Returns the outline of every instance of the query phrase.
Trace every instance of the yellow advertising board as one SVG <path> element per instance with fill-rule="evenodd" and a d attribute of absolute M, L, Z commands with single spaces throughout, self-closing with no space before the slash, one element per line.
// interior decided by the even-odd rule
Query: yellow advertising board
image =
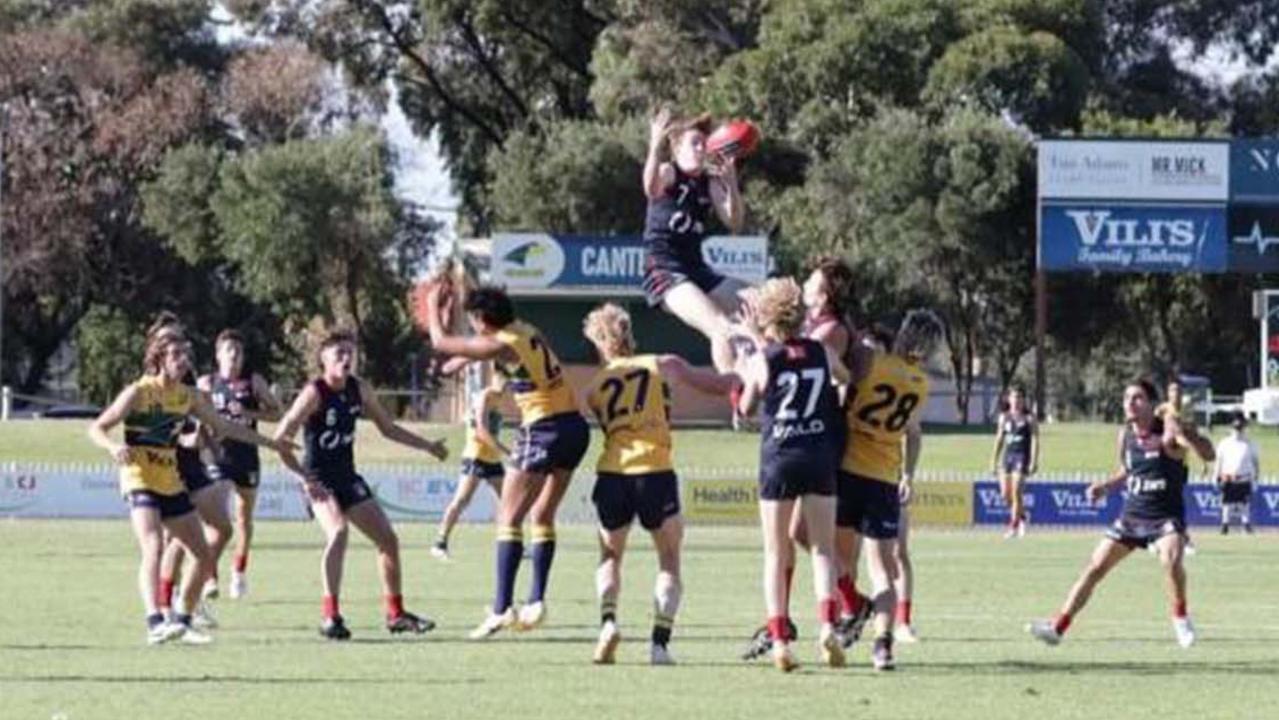
<path fill-rule="evenodd" d="M 922 525 L 945 526 L 970 526 L 973 521 L 973 490 L 971 481 L 916 481 L 914 487 L 914 495 L 909 507 L 909 515 L 912 526 Z"/>
<path fill-rule="evenodd" d="M 685 517 L 695 522 L 753 523 L 758 521 L 758 483 L 755 478 L 745 479 L 700 479 L 682 480 L 682 504 Z"/>

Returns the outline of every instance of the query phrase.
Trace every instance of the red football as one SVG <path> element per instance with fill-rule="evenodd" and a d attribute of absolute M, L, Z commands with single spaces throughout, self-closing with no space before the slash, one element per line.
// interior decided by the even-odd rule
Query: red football
<path fill-rule="evenodd" d="M 720 155 L 726 158 L 744 158 L 752 154 L 756 149 L 759 143 L 761 135 L 757 127 L 748 120 L 736 119 L 728 122 L 717 128 L 706 140 L 706 148 L 709 153 Z"/>

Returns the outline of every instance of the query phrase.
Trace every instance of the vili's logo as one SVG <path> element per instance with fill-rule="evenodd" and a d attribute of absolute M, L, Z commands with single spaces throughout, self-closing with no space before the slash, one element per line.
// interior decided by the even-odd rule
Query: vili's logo
<path fill-rule="evenodd" d="M 1053 490 L 1051 494 L 1055 506 L 1059 509 L 1096 509 L 1096 505 L 1089 501 L 1085 493 L 1080 491 L 1064 490 Z"/>
<path fill-rule="evenodd" d="M 1205 222 L 1197 234 L 1194 220 L 1169 218 L 1113 218 L 1110 210 L 1070 210 L 1065 213 L 1074 223 L 1081 242 L 1088 247 L 1100 245 L 1107 247 L 1165 247 L 1186 248 L 1203 243 L 1207 236 L 1209 223 Z"/>
<path fill-rule="evenodd" d="M 979 489 L 979 498 L 983 507 L 990 509 L 1006 509 L 1007 505 L 998 489 Z"/>
<path fill-rule="evenodd" d="M 1205 511 L 1220 510 L 1221 506 L 1220 495 L 1212 491 L 1194 491 L 1193 494 L 1196 504 L 1200 509 Z"/>

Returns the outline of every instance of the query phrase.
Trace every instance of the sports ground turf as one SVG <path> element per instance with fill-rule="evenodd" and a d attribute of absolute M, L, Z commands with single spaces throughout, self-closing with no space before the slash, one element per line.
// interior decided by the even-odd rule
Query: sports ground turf
<path fill-rule="evenodd" d="M 1051 532 L 1037 528 L 1023 541 L 1003 542 L 995 532 L 922 530 L 914 537 L 916 624 L 925 640 L 898 648 L 899 672 L 875 676 L 860 644 L 844 671 L 817 668 L 807 567 L 801 564 L 794 615 L 801 621 L 800 673 L 784 677 L 766 664 L 746 664 L 737 659 L 762 613 L 758 532 L 748 527 L 690 527 L 685 558 L 685 598 L 672 647 L 681 667 L 652 669 L 645 664 L 653 563 L 646 538 L 635 536 L 624 572 L 621 665 L 604 669 L 590 664 L 597 614 L 593 595 L 594 541 L 589 527 L 564 527 L 550 593 L 550 625 L 532 634 L 503 636 L 481 645 L 464 639 L 491 597 L 491 529 L 463 525 L 453 543 L 457 561 L 446 565 L 427 556 L 433 526 L 402 523 L 407 605 L 440 621 L 440 628 L 425 638 L 389 638 L 382 629 L 372 549 L 363 539 L 352 543 L 342 608 L 357 637 L 345 645 L 325 643 L 315 633 L 319 612 L 319 530 L 293 521 L 260 523 L 250 599 L 217 603 L 223 625 L 213 647 L 145 647 L 134 583 L 137 551 L 123 521 L 0 521 L 0 718 L 526 718 L 727 718 L 840 716 L 874 718 L 1275 718 L 1279 704 L 1279 544 L 1273 534 L 1244 537 L 1197 533 L 1200 554 L 1189 561 L 1191 609 L 1202 639 L 1186 651 L 1174 644 L 1159 569 L 1151 556 L 1137 553 L 1106 581 L 1060 648 L 1041 647 L 1022 632 L 1027 619 L 1051 614 L 1097 540 L 1097 531 Z M 101 462 L 104 456 L 85 441 L 81 421 L 0 424 L 0 460 Z M 1043 466 L 1046 472 L 1109 470 L 1114 453 L 1113 425 L 1047 425 Z M 754 435 L 684 430 L 675 439 L 681 466 L 752 467 L 758 448 Z M 989 432 L 927 432 L 922 467 L 977 472 L 989 464 Z M 361 462 L 416 460 L 363 427 L 359 444 Z M 1279 457 L 1279 441 L 1259 430 L 1262 458 Z M 448 433 L 456 450 L 460 436 L 451 429 L 427 428 L 428 434 Z"/>
<path fill-rule="evenodd" d="M 1189 560 L 1191 606 L 1202 640 L 1186 651 L 1172 641 L 1157 563 L 1147 554 L 1135 554 L 1107 580 L 1060 648 L 1041 647 L 1021 631 L 1025 620 L 1053 610 L 1098 536 L 1093 532 L 1033 532 L 1025 540 L 1004 542 L 995 533 L 926 531 L 916 537 L 916 623 L 924 639 L 916 646 L 899 646 L 897 673 L 874 675 L 860 643 L 843 671 L 817 667 L 805 563 L 798 576 L 801 671 L 785 677 L 770 666 L 738 661 L 746 635 L 761 616 L 758 534 L 751 528 L 691 528 L 686 547 L 684 602 L 672 647 L 680 667 L 649 668 L 646 643 L 653 564 L 646 540 L 636 537 L 626 565 L 620 617 L 626 638 L 616 667 L 591 666 L 596 614 L 592 585 L 595 551 L 589 528 L 565 528 L 550 593 L 549 626 L 476 644 L 463 638 L 490 596 L 491 534 L 487 528 L 462 527 L 454 542 L 457 559 L 448 565 L 427 557 L 429 527 L 403 524 L 408 606 L 438 619 L 441 627 L 425 638 L 390 638 L 380 628 L 372 549 L 363 540 L 352 544 L 343 606 L 356 638 L 347 644 L 325 643 L 314 632 L 319 613 L 319 531 L 301 522 L 263 523 L 252 565 L 252 596 L 218 603 L 222 625 L 212 647 L 145 646 L 134 587 L 135 554 L 127 525 L 118 521 L 0 521 L 0 569 L 4 600 L 0 617 L 0 718 L 553 718 L 557 719 L 823 717 L 903 718 L 1273 718 L 1279 703 L 1279 566 L 1274 536 L 1222 537 L 1200 533 L 1200 554 Z"/>

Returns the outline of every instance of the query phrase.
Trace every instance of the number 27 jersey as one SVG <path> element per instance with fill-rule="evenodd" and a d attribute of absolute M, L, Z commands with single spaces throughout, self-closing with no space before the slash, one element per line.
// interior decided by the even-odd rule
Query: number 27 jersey
<path fill-rule="evenodd" d="M 908 426 L 917 419 L 927 401 L 929 386 L 928 376 L 921 366 L 890 353 L 876 353 L 866 376 L 854 386 L 847 402 L 847 422 L 849 435 L 841 465 L 845 473 L 889 483 L 898 483 L 902 471 L 902 439 Z"/>
<path fill-rule="evenodd" d="M 605 446 L 597 464 L 597 472 L 633 475 L 672 470 L 671 436 L 669 420 L 671 395 L 669 387 L 660 372 L 656 355 L 641 355 L 613 359 L 595 375 L 588 387 L 588 405 L 599 421 L 605 436 Z"/>

